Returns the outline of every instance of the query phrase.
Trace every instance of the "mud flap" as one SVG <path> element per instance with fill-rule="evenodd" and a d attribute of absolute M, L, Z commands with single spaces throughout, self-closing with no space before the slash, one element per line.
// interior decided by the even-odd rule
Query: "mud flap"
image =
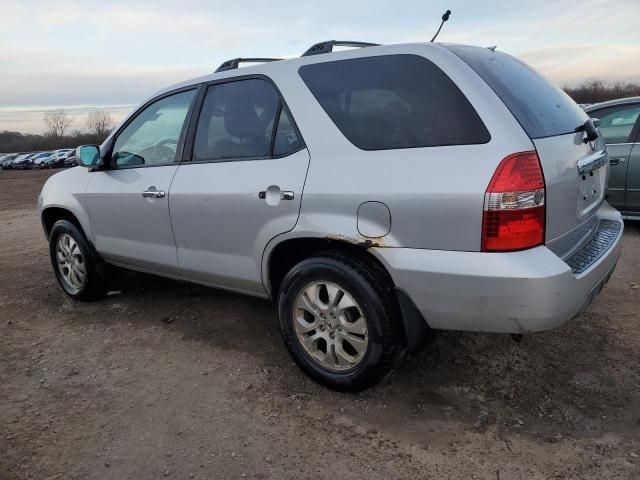
<path fill-rule="evenodd" d="M 433 331 L 429 326 L 423 316 L 414 303 L 403 290 L 396 288 L 396 294 L 401 311 L 408 353 L 415 354 L 427 345 L 433 337 Z"/>

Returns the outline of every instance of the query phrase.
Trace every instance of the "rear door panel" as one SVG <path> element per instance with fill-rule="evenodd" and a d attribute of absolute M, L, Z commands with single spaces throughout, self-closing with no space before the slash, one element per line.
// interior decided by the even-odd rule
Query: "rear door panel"
<path fill-rule="evenodd" d="M 170 209 L 177 247 L 178 261 L 184 275 L 188 280 L 258 295 L 265 295 L 261 274 L 262 254 L 267 243 L 275 236 L 293 229 L 297 222 L 304 183 L 310 158 L 307 150 L 304 149 L 286 157 L 272 159 L 184 164 L 179 167 L 172 185 Z M 270 186 L 293 192 L 294 198 L 290 200 L 280 199 L 279 195 L 271 195 L 273 188 L 269 190 Z M 267 191 L 267 198 L 260 198 L 260 191 Z"/>

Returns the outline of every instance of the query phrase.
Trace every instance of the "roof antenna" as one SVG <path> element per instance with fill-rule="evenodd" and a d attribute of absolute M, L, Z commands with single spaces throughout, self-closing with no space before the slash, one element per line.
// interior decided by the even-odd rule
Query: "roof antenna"
<path fill-rule="evenodd" d="M 449 20 L 449 19 L 451 12 L 450 10 L 446 10 L 446 11 L 442 16 L 442 21 L 437 31 L 431 40 L 431 42 L 435 42 L 434 41 L 440 32 L 441 29 L 444 23 Z"/>

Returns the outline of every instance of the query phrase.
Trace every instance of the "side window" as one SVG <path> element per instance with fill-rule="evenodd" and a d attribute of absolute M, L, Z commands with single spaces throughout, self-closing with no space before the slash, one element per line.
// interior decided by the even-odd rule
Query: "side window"
<path fill-rule="evenodd" d="M 376 150 L 488 143 L 491 136 L 476 111 L 464 95 L 448 76 L 433 63 L 423 57 L 415 55 L 399 54 L 369 57 L 312 64 L 300 67 L 299 74 L 316 99 L 341 132 L 356 146 L 365 150 Z"/>
<path fill-rule="evenodd" d="M 261 79 L 249 79 L 213 85 L 208 88 L 201 111 L 194 141 L 193 157 L 194 161 L 268 157 L 277 113 L 280 103 L 278 95 L 270 83 Z"/>
<path fill-rule="evenodd" d="M 294 152 L 300 148 L 302 144 L 294 127 L 285 109 L 281 108 L 275 139 L 274 138 L 273 154 L 275 156 L 284 156 Z"/>
<path fill-rule="evenodd" d="M 115 167 L 138 166 L 153 166 L 164 165 L 176 162 L 177 148 L 189 108 L 197 90 L 190 90 L 159 99 L 147 107 L 134 118 L 117 136 L 112 154 L 112 160 Z"/>
<path fill-rule="evenodd" d="M 636 105 L 614 107 L 588 112 L 590 116 L 600 119 L 600 130 L 607 144 L 624 143 L 632 141 L 630 138 L 631 134 L 640 114 L 640 104 Z"/>

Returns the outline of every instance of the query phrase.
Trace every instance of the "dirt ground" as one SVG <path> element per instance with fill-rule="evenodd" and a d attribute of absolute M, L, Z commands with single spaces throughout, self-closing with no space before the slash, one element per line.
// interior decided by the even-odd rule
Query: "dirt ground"
<path fill-rule="evenodd" d="M 519 345 L 506 335 L 443 333 L 429 349 L 404 363 L 384 384 L 359 395 L 338 394 L 314 384 L 295 367 L 280 339 L 274 309 L 265 301 L 134 273 L 122 275 L 122 292 L 90 305 L 69 300 L 55 283 L 35 205 L 37 193 L 51 172 L 0 172 L 0 480 L 12 479 L 287 478 L 535 479 L 558 478 L 585 479 L 640 478 L 640 223 L 627 222 L 622 256 L 612 280 L 587 311 L 558 330 L 527 337 Z"/>

